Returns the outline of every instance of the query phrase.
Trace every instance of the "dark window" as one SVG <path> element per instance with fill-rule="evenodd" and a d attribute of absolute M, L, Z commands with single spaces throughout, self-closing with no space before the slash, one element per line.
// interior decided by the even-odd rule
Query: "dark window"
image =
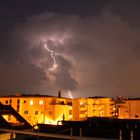
<path fill-rule="evenodd" d="M 20 102 L 20 99 L 17 99 L 17 104 L 21 103 Z"/>
<path fill-rule="evenodd" d="M 17 105 L 17 109 L 19 109 L 19 107 L 21 106 Z"/>
<path fill-rule="evenodd" d="M 68 105 L 72 106 L 72 102 L 68 102 Z"/>
<path fill-rule="evenodd" d="M 10 101 L 10 105 L 12 103 L 12 99 L 10 99 L 9 103 Z"/>
<path fill-rule="evenodd" d="M 50 115 L 52 115 L 52 112 L 50 111 L 47 113 Z"/>
<path fill-rule="evenodd" d="M 85 114 L 87 112 L 85 110 L 81 110 L 80 113 L 81 114 Z"/>
<path fill-rule="evenodd" d="M 63 100 L 61 103 L 63 106 L 65 104 Z"/>
<path fill-rule="evenodd" d="M 5 103 L 8 104 L 8 100 L 6 100 Z"/>
<path fill-rule="evenodd" d="M 64 105 L 64 101 L 60 101 L 59 103 L 56 104 Z"/>
<path fill-rule="evenodd" d="M 85 108 L 85 105 L 80 105 L 81 108 Z"/>
<path fill-rule="evenodd" d="M 39 114 L 38 113 L 38 111 L 35 111 L 35 115 Z"/>
<path fill-rule="evenodd" d="M 17 104 L 17 111 L 19 111 L 20 106 L 21 105 Z"/>
<path fill-rule="evenodd" d="M 11 115 L 8 115 L 8 119 L 10 122 L 11 118 Z"/>
<path fill-rule="evenodd" d="M 69 110 L 69 115 L 72 115 L 72 110 Z"/>
<path fill-rule="evenodd" d="M 26 103 L 26 100 L 24 100 L 24 103 Z"/>
<path fill-rule="evenodd" d="M 25 109 L 24 114 L 28 114 L 28 110 L 26 110 Z"/>

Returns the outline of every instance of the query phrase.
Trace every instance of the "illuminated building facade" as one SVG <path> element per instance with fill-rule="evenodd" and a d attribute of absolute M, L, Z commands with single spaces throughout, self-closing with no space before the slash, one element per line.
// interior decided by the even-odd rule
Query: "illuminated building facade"
<path fill-rule="evenodd" d="M 136 99 L 126 100 L 119 98 L 116 99 L 118 100 L 111 99 L 113 98 L 101 97 L 81 98 L 73 98 L 75 99 L 63 98 L 59 93 L 58 97 L 49 96 L 43 95 L 22 95 L 18 94 L 14 96 L 8 96 L 0 97 L 0 102 L 5 105 L 10 105 L 25 119 L 32 125 L 36 125 L 37 123 L 50 124 L 60 124 L 60 121 L 65 120 L 74 120 L 72 121 L 86 120 L 88 116 L 89 117 L 117 117 L 121 119 L 140 119 L 140 100 Z M 6 118 L 13 123 L 14 119 L 14 118 L 10 117 Z"/>
<path fill-rule="evenodd" d="M 33 96 L 14 96 L 0 97 L 0 102 L 6 105 L 10 105 L 25 119 L 32 125 L 34 125 L 38 123 L 52 124 L 56 124 L 60 121 L 65 120 L 71 120 L 72 118 L 72 103 L 71 99 L 65 98 L 61 98 L 49 96 L 35 95 L 31 95 Z"/>
<path fill-rule="evenodd" d="M 118 112 L 118 118 L 123 119 L 140 119 L 140 99 L 125 99 L 123 100 L 122 101 L 122 102 L 117 104 L 117 107 L 116 105 Z"/>
<path fill-rule="evenodd" d="M 92 98 L 81 98 L 73 99 L 72 103 L 73 113 L 72 112 L 73 116 L 73 120 L 84 120 L 88 117 L 94 117 L 92 116 L 101 117 L 110 117 L 115 116 L 115 106 L 114 101 L 110 98 L 98 97 L 94 97 Z"/>

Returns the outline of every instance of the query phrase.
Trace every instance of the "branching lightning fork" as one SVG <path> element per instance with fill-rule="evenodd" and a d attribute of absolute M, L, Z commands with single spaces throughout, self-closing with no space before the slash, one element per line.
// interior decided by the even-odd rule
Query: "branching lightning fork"
<path fill-rule="evenodd" d="M 57 67 L 56 60 L 56 59 L 54 55 L 54 51 L 49 49 L 47 45 L 48 44 L 44 44 L 45 49 L 49 52 L 50 52 L 50 54 L 53 60 L 53 67 L 49 69 L 51 70 L 53 70 Z"/>

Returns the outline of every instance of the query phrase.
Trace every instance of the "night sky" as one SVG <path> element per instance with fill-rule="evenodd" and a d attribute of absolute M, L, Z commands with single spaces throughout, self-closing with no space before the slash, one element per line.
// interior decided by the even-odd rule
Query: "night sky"
<path fill-rule="evenodd" d="M 69 97 L 69 91 L 75 97 L 101 96 L 114 97 L 117 95 L 121 95 L 125 97 L 140 97 L 140 7 L 140 0 L 1 0 L 0 3 L 0 94 L 5 95 L 14 94 L 18 92 L 29 94 L 36 94 L 57 95 L 57 91 L 61 90 L 63 96 Z M 54 59 L 56 67 L 54 69 Z"/>

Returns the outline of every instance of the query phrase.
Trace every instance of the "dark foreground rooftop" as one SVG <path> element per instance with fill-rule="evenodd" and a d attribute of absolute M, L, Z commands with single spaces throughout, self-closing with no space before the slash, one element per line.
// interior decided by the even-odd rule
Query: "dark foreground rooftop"
<path fill-rule="evenodd" d="M 119 139 L 120 137 L 120 133 L 121 131 L 122 138 L 128 140 L 129 140 L 132 138 L 130 137 L 133 133 L 133 136 L 134 140 L 139 140 L 140 138 L 139 131 L 140 133 L 140 120 L 136 120 L 122 119 L 97 117 L 91 117 L 84 121 L 65 121 L 61 122 L 64 124 L 61 126 L 57 125 L 57 126 L 52 125 L 38 124 L 39 130 L 40 132 L 49 133 L 61 134 L 78 136 L 80 135 L 86 137 L 106 138 L 115 139 Z"/>
<path fill-rule="evenodd" d="M 32 126 L 19 114 L 9 105 L 3 105 L 0 101 L 0 128 L 12 129 L 21 130 L 28 129 L 32 129 Z M 9 121 L 9 120 L 5 118 L 5 116 L 10 117 L 8 116 L 12 116 L 16 119 L 16 123 L 13 123 Z"/>

